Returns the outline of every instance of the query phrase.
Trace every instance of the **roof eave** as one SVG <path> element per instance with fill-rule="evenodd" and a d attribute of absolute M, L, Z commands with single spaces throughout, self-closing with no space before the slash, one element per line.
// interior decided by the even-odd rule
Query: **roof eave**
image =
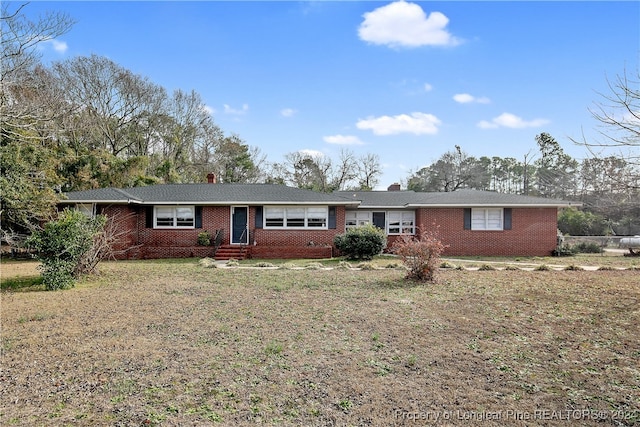
<path fill-rule="evenodd" d="M 577 207 L 582 206 L 582 203 L 574 202 L 569 202 L 567 203 L 539 204 L 513 203 L 473 203 L 453 204 L 449 203 L 445 204 L 409 204 L 405 207 L 422 208 L 459 208 L 482 207 L 492 207 L 499 208 L 497 207 L 518 208 L 554 208 Z"/>

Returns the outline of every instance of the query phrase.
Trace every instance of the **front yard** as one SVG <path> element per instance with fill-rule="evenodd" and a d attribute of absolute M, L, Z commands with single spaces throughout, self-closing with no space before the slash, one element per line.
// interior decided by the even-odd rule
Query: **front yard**
<path fill-rule="evenodd" d="M 439 285 L 422 285 L 403 281 L 403 270 L 388 268 L 372 270 L 322 269 L 204 268 L 194 259 L 103 263 L 100 276 L 90 277 L 71 290 L 45 293 L 36 287 L 2 291 L 2 364 L 0 370 L 0 424 L 9 426 L 106 425 L 112 426 L 177 425 L 470 425 L 583 425 L 640 426 L 640 279 L 630 259 L 613 271 L 496 271 L 442 270 Z M 18 267 L 2 263 L 3 281 Z M 480 260 L 463 260 L 471 266 Z"/>

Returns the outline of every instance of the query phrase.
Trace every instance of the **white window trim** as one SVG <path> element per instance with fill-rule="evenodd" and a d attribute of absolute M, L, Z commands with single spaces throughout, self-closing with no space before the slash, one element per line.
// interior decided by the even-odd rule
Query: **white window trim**
<path fill-rule="evenodd" d="M 406 234 L 415 235 L 415 211 L 389 211 L 385 214 L 386 230 L 387 235 L 401 235 Z M 390 228 L 391 217 L 399 215 L 400 224 L 398 225 L 400 232 L 396 233 L 392 233 L 389 231 L 391 227 Z M 410 214 L 411 218 L 410 218 L 412 225 L 408 227 L 412 230 L 409 232 L 403 232 L 405 228 L 404 223 L 408 218 Z"/>
<path fill-rule="evenodd" d="M 504 208 L 471 208 L 471 230 L 478 231 L 504 231 Z M 500 215 L 500 222 L 499 226 L 495 227 L 489 227 L 489 211 L 499 211 Z M 484 224 L 478 226 L 476 221 L 474 221 L 474 214 L 478 213 L 483 211 L 483 220 Z"/>
<path fill-rule="evenodd" d="M 293 230 L 327 230 L 329 225 L 329 210 L 328 206 L 303 206 L 299 205 L 287 206 L 281 206 L 274 205 L 270 206 L 265 206 L 263 216 L 263 229 L 270 229 Z M 295 210 L 303 209 L 304 215 L 304 226 L 287 226 L 287 210 L 289 209 L 297 209 Z M 278 209 L 283 211 L 283 226 L 267 226 L 267 214 L 269 209 Z M 324 226 L 309 226 L 309 219 L 319 219 L 316 217 L 309 217 L 309 209 L 323 209 L 325 213 L 324 222 Z"/>
<path fill-rule="evenodd" d="M 391 210 L 387 211 L 375 210 L 368 210 L 366 211 L 360 210 L 354 211 L 346 211 L 345 220 L 345 229 L 348 229 L 367 224 L 373 224 L 373 212 L 384 212 L 385 216 L 385 226 L 384 230 L 386 235 L 401 235 L 406 234 L 415 235 L 416 226 L 415 213 L 413 210 L 409 211 Z M 400 215 L 400 223 L 398 226 L 402 232 L 396 233 L 389 233 L 390 225 L 390 221 L 391 217 Z M 409 227 L 412 231 L 408 233 L 403 233 L 403 221 L 410 220 L 413 224 Z M 346 225 L 347 220 L 356 220 L 356 225 Z M 355 218 L 353 218 L 353 214 L 355 214 Z"/>
<path fill-rule="evenodd" d="M 153 211 L 153 229 L 195 229 L 196 216 L 195 207 L 194 205 L 155 205 Z M 190 208 L 192 213 L 193 224 L 189 226 L 177 226 L 177 221 L 176 208 Z M 173 211 L 173 225 L 157 225 L 157 208 L 171 208 Z"/>

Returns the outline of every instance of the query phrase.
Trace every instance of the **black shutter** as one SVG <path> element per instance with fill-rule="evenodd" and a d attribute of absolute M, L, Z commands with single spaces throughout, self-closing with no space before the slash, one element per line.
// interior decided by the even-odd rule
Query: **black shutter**
<path fill-rule="evenodd" d="M 328 228 L 331 229 L 336 229 L 336 207 L 334 206 L 330 206 L 328 212 L 329 217 L 328 218 Z"/>
<path fill-rule="evenodd" d="M 373 212 L 372 217 L 372 219 L 373 225 L 383 230 L 385 230 L 386 221 L 385 220 L 385 212 Z"/>
<path fill-rule="evenodd" d="M 145 227 L 148 228 L 153 228 L 154 207 L 152 206 L 146 206 L 145 209 Z"/>
<path fill-rule="evenodd" d="M 464 211 L 464 229 L 466 230 L 470 230 L 471 228 L 471 208 L 465 208 Z"/>
<path fill-rule="evenodd" d="M 202 206 L 196 206 L 195 209 L 195 228 L 202 228 Z"/>
<path fill-rule="evenodd" d="M 256 206 L 255 211 L 255 229 L 259 229 L 263 228 L 263 207 L 261 206 Z"/>
<path fill-rule="evenodd" d="M 511 230 L 512 228 L 512 209 L 510 208 L 505 208 L 504 211 L 504 230 Z"/>

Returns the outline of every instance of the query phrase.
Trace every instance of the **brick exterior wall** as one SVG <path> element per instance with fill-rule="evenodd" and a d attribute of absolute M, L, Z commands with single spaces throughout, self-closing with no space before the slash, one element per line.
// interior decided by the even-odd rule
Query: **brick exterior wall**
<path fill-rule="evenodd" d="M 556 247 L 557 219 L 557 208 L 512 208 L 512 230 L 493 231 L 464 230 L 464 208 L 433 208 L 417 209 L 416 214 L 416 224 L 426 230 L 434 228 L 434 224 L 439 226 L 439 234 L 444 244 L 449 245 L 444 252 L 444 256 L 474 256 L 478 255 L 489 256 L 549 256 Z"/>
<path fill-rule="evenodd" d="M 223 245 L 230 245 L 231 210 L 229 206 L 203 206 L 202 211 L 202 227 L 193 229 L 155 229 L 146 227 L 146 206 L 137 206 L 112 205 L 101 208 L 101 213 L 105 214 L 114 222 L 121 235 L 114 248 L 117 259 L 143 259 L 214 256 L 213 247 L 204 247 L 197 244 L 198 233 L 206 230 L 213 236 L 217 230 L 223 230 Z M 345 207 L 336 207 L 336 219 L 337 229 L 313 230 L 260 229 L 255 227 L 256 208 L 250 205 L 248 215 L 248 224 L 252 257 L 260 258 L 327 258 L 332 256 L 334 235 L 344 233 Z"/>
<path fill-rule="evenodd" d="M 438 225 L 440 236 L 447 246 L 444 256 L 480 255 L 491 256 L 509 255 L 514 256 L 547 256 L 556 248 L 557 208 L 512 208 L 512 230 L 486 231 L 464 230 L 464 208 L 424 208 L 416 210 L 416 225 L 426 230 Z M 206 206 L 202 208 L 202 228 L 178 230 L 146 228 L 146 207 L 136 206 L 110 205 L 99 210 L 116 223 L 116 227 L 121 233 L 118 243 L 114 248 L 118 259 L 134 259 L 213 256 L 213 247 L 197 246 L 197 235 L 205 230 L 213 235 L 219 229 L 225 230 L 222 244 L 229 244 L 231 220 L 229 206 Z M 255 229 L 255 207 L 249 207 L 248 219 L 251 253 L 254 258 L 328 258 L 337 254 L 332 242 L 335 236 L 344 233 L 345 207 L 336 207 L 336 229 L 320 230 Z M 387 248 L 390 248 L 397 236 L 389 236 Z"/>

